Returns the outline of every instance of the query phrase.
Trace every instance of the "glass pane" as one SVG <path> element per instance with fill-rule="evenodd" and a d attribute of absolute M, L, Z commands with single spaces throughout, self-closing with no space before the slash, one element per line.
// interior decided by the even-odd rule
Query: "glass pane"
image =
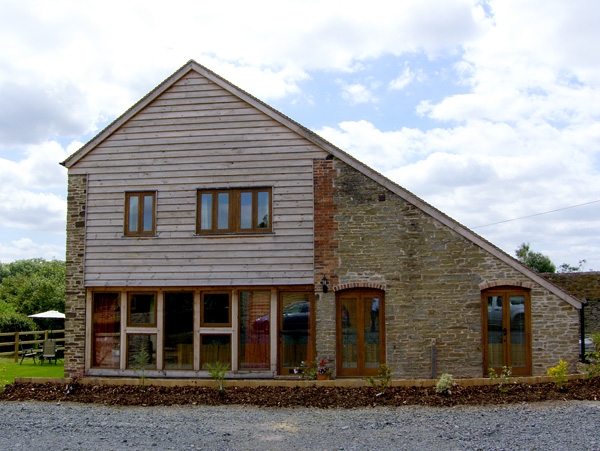
<path fill-rule="evenodd" d="M 358 368 L 357 328 L 357 299 L 342 299 L 341 304 L 342 347 L 342 354 L 341 359 L 343 368 Z"/>
<path fill-rule="evenodd" d="M 231 335 L 201 335 L 201 369 L 208 369 L 207 363 L 214 367 L 218 363 L 224 365 L 228 365 L 231 369 Z"/>
<path fill-rule="evenodd" d="M 143 232 L 151 232 L 153 229 L 153 217 L 154 209 L 153 204 L 154 204 L 153 200 L 154 196 L 150 195 L 143 195 Z"/>
<path fill-rule="evenodd" d="M 138 221 L 139 201 L 139 197 L 135 195 L 129 196 L 129 203 L 128 232 L 138 232 Z"/>
<path fill-rule="evenodd" d="M 156 311 L 155 306 L 155 294 L 136 294 L 130 296 L 129 324 L 142 325 L 155 325 L 155 318 Z"/>
<path fill-rule="evenodd" d="M 164 338 L 164 365 L 166 369 L 193 369 L 193 293 L 165 293 L 164 321 L 165 325 Z"/>
<path fill-rule="evenodd" d="M 206 293 L 203 295 L 202 310 L 202 316 L 201 320 L 202 324 L 215 326 L 216 325 L 230 325 L 230 293 Z"/>
<path fill-rule="evenodd" d="M 120 295 L 117 293 L 95 293 L 94 296 L 92 325 L 93 333 L 93 341 L 92 366 L 104 368 L 119 368 L 120 364 Z"/>
<path fill-rule="evenodd" d="M 243 229 L 252 229 L 252 192 L 242 192 L 240 195 L 240 227 Z"/>
<path fill-rule="evenodd" d="M 270 301 L 270 291 L 257 291 L 255 292 L 240 292 L 240 325 L 239 368 L 243 370 L 268 370 L 270 361 L 269 346 L 270 329 L 269 325 Z"/>
<path fill-rule="evenodd" d="M 156 369 L 156 334 L 128 334 L 128 368 L 133 369 Z"/>
<path fill-rule="evenodd" d="M 380 324 L 379 317 L 380 301 L 379 297 L 367 298 L 364 298 L 364 329 L 365 351 L 365 368 L 379 368 L 380 366 L 379 360 L 380 338 Z"/>
<path fill-rule="evenodd" d="M 269 195 L 269 191 L 261 191 L 257 193 L 258 197 L 257 202 L 257 220 L 258 228 L 269 228 L 269 212 L 270 208 Z"/>
<path fill-rule="evenodd" d="M 525 328 L 525 296 L 510 296 L 510 316 L 511 320 L 510 325 L 510 345 L 511 367 L 526 367 L 526 351 Z"/>
<path fill-rule="evenodd" d="M 225 230 L 229 229 L 229 193 L 218 193 L 218 215 L 217 228 L 221 230 Z"/>
<path fill-rule="evenodd" d="M 201 193 L 201 199 L 200 226 L 201 230 L 212 230 L 212 207 L 213 193 Z"/>
<path fill-rule="evenodd" d="M 292 368 L 299 367 L 301 362 L 309 359 L 308 353 L 310 340 L 310 295 L 306 293 L 282 293 L 281 341 L 281 352 L 282 366 L 285 368 Z"/>
<path fill-rule="evenodd" d="M 487 316 L 488 354 L 488 363 L 489 367 L 501 367 L 504 365 L 503 344 L 503 337 L 502 328 L 503 324 L 502 301 L 502 296 L 487 296 L 487 305 L 488 309 Z"/>

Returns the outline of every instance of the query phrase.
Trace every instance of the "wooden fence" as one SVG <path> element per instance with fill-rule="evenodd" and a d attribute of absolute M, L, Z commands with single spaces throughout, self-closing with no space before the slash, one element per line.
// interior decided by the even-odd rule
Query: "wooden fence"
<path fill-rule="evenodd" d="M 22 352 L 20 345 L 30 348 L 41 345 L 48 338 L 50 331 L 53 336 L 59 335 L 63 335 L 63 338 L 53 338 L 57 343 L 57 350 L 64 350 L 64 330 L 39 330 L 37 331 L 26 331 L 16 332 L 0 333 L 0 349 L 4 352 L 0 352 L 0 356 L 9 356 L 14 355 L 14 361 L 17 362 Z M 4 337 L 11 337 L 9 341 L 4 341 Z M 31 338 L 27 340 L 22 339 L 28 336 Z M 11 349 L 8 351 L 3 351 L 6 349 Z"/>

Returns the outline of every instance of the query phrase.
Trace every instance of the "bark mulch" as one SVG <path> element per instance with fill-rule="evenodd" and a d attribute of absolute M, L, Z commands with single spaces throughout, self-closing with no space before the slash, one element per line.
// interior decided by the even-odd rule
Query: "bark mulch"
<path fill-rule="evenodd" d="M 600 400 L 600 378 L 572 380 L 564 388 L 558 388 L 554 383 L 526 384 L 521 383 L 505 385 L 501 389 L 496 385 L 467 387 L 455 386 L 449 394 L 438 394 L 433 387 L 390 387 L 381 395 L 379 389 L 371 387 L 350 388 L 317 386 L 305 387 L 227 387 L 227 393 L 219 393 L 214 387 L 170 387 L 119 385 L 121 386 L 74 384 L 67 391 L 68 385 L 52 383 L 39 384 L 33 383 L 16 383 L 8 386 L 0 395 L 0 401 L 19 401 L 34 400 L 52 402 L 75 402 L 125 406 L 188 405 L 249 405 L 267 407 L 353 408 L 362 407 L 415 405 L 438 407 L 464 405 L 504 404 L 561 400 Z"/>

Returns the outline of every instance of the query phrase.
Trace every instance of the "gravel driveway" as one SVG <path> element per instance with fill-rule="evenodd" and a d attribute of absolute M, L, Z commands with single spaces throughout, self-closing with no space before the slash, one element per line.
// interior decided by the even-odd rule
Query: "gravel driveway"
<path fill-rule="evenodd" d="M 56 404 L 36 402 L 0 402 L 0 450 L 7 450 L 252 450 L 380 450 L 384 449 L 413 450 L 600 450 L 600 403 L 571 401 L 507 406 L 437 408 L 420 407 L 382 408 L 348 410 L 338 409 L 324 410 L 301 408 L 276 409 L 239 406 L 131 407 L 109 407 L 79 404 Z"/>

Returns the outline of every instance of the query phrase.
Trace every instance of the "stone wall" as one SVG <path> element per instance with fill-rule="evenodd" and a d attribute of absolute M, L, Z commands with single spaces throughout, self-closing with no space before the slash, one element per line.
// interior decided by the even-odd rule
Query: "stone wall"
<path fill-rule="evenodd" d="M 373 284 L 385 286 L 386 345 L 387 363 L 394 369 L 394 376 L 406 378 L 425 378 L 431 376 L 431 343 L 435 338 L 437 350 L 437 375 L 450 371 L 455 377 L 477 377 L 483 374 L 482 348 L 481 289 L 487 284 L 502 280 L 517 285 L 533 283 L 522 274 L 359 172 L 340 161 L 335 160 L 336 178 L 334 182 L 337 213 L 334 224 L 339 264 L 335 271 L 340 284 Z M 556 365 L 560 358 L 571 361 L 578 357 L 578 310 L 537 285 L 531 285 L 532 313 L 533 374 L 544 375 L 548 367 Z M 335 301 L 328 298 L 319 311 L 317 338 L 326 337 L 325 343 L 318 343 L 318 349 L 329 354 L 335 339 L 334 335 Z"/>
<path fill-rule="evenodd" d="M 600 272 L 576 272 L 574 273 L 543 274 L 544 277 L 565 290 L 575 297 L 581 299 L 585 299 L 588 303 L 584 306 L 585 328 L 585 335 L 596 332 L 600 332 Z"/>
<path fill-rule="evenodd" d="M 65 340 L 65 376 L 84 370 L 85 330 L 85 295 L 84 276 L 85 234 L 86 195 L 87 179 L 84 175 L 69 175 L 67 205 L 67 237 L 66 260 Z"/>

